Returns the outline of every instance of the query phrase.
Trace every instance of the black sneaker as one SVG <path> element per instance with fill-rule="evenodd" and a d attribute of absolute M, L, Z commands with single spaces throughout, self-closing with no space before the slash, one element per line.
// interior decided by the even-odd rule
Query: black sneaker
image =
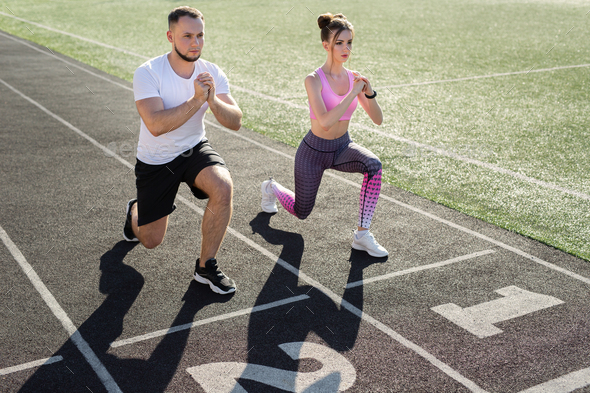
<path fill-rule="evenodd" d="M 131 209 L 133 205 L 137 202 L 137 199 L 132 199 L 127 203 L 126 212 L 126 219 L 123 232 L 123 236 L 126 241 L 131 242 L 139 242 L 138 238 L 135 235 L 132 229 L 131 219 L 132 221 L 131 213 Z"/>
<path fill-rule="evenodd" d="M 199 267 L 200 259 L 197 259 L 195 268 L 194 279 L 198 282 L 204 284 L 208 284 L 213 292 L 220 294 L 227 294 L 235 292 L 236 288 L 235 283 L 232 279 L 226 276 L 219 268 L 215 258 L 212 258 L 206 261 L 205 268 Z"/>

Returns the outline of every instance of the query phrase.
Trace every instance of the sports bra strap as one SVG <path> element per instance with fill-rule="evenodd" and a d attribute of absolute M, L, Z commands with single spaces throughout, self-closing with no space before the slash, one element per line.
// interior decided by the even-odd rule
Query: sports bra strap
<path fill-rule="evenodd" d="M 329 88 L 329 84 L 326 76 L 324 72 L 321 68 L 321 67 L 316 70 L 316 71 L 319 76 L 323 87 L 327 85 Z"/>

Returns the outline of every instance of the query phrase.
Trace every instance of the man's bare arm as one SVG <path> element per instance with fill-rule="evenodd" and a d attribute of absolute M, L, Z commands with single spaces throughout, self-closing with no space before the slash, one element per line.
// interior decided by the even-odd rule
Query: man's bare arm
<path fill-rule="evenodd" d="M 219 94 L 208 99 L 210 109 L 215 116 L 218 122 L 225 127 L 234 130 L 239 130 L 241 126 L 242 112 L 233 98 L 230 94 Z"/>
<path fill-rule="evenodd" d="M 203 72 L 197 76 L 197 80 L 208 87 L 208 96 L 207 101 L 211 110 L 220 124 L 230 129 L 238 131 L 241 126 L 242 112 L 235 101 L 230 94 L 226 93 L 216 95 L 216 87 L 214 79 L 209 72 Z"/>
<path fill-rule="evenodd" d="M 163 100 L 159 97 L 152 97 L 141 100 L 135 102 L 139 113 L 151 134 L 157 137 L 161 135 L 165 134 L 178 128 L 188 121 L 201 107 L 206 101 L 197 99 L 192 97 L 184 103 L 176 107 L 168 109 L 164 109 Z"/>

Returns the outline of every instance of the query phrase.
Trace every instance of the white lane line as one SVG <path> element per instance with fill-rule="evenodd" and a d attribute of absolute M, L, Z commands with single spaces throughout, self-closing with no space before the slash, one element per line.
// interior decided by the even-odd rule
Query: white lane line
<path fill-rule="evenodd" d="M 439 360 L 421 347 L 408 340 L 392 329 L 388 326 L 375 319 L 353 306 L 344 299 L 342 301 L 342 306 L 352 311 L 357 316 L 362 315 L 363 319 L 388 335 L 401 344 L 414 351 L 423 357 L 453 379 L 462 384 L 472 392 L 485 393 L 487 392 L 472 381 L 460 374 L 445 363 Z M 351 310 L 352 308 L 357 309 L 354 311 Z"/>
<path fill-rule="evenodd" d="M 346 286 L 347 289 L 365 285 L 366 284 L 389 279 L 391 278 L 431 269 L 438 268 L 459 262 L 490 254 L 496 252 L 493 250 L 485 250 L 457 257 L 444 261 L 426 265 L 415 267 L 408 269 L 374 277 L 349 283 Z"/>
<path fill-rule="evenodd" d="M 132 165 L 121 157 L 115 154 L 110 150 L 98 142 L 94 139 L 83 132 L 64 119 L 50 111 L 46 108 L 40 104 L 13 87 L 2 79 L 0 79 L 0 83 L 4 84 L 8 88 L 29 102 L 34 105 L 47 114 L 60 122 L 70 129 L 89 141 L 104 152 L 106 156 L 115 158 L 121 162 L 129 167 L 132 167 Z"/>
<path fill-rule="evenodd" d="M 586 368 L 557 378 L 547 382 L 522 391 L 519 393 L 566 393 L 589 386 L 590 386 L 590 368 Z"/>
<path fill-rule="evenodd" d="M 15 366 L 0 369 L 0 375 L 6 375 L 24 370 L 54 363 L 58 362 L 63 360 L 63 357 L 58 355 L 48 358 L 38 360 L 22 364 Z"/>
<path fill-rule="evenodd" d="M 349 126 L 362 129 L 393 140 L 411 145 L 415 147 L 433 152 L 440 155 L 481 167 L 516 178 L 520 180 L 546 188 L 572 195 L 585 200 L 590 200 L 590 195 L 576 190 L 572 190 L 552 183 L 547 182 L 492 164 L 460 155 L 454 152 L 439 148 L 423 143 L 418 142 L 363 125 L 352 121 Z M 231 84 L 231 89 L 244 92 L 264 99 L 282 104 L 298 109 L 307 110 L 308 107 L 241 87 Z M 24 44 L 40 52 L 53 57 L 63 62 L 71 65 L 90 74 L 119 86 L 127 90 L 133 91 L 133 89 L 92 72 L 32 46 L 7 35 L 0 33 L 2 36 Z"/>
<path fill-rule="evenodd" d="M 443 83 L 464 81 L 488 78 L 491 78 L 517 75 L 533 73 L 548 72 L 567 69 L 589 67 L 590 64 L 578 64 L 580 65 L 559 66 L 555 67 L 532 70 L 510 72 L 504 73 L 500 73 L 459 78 L 442 80 L 428 81 L 411 83 L 401 84 L 386 86 L 376 87 L 376 89 L 382 89 L 395 88 L 426 85 Z"/>
<path fill-rule="evenodd" d="M 22 39 L 18 39 L 0 31 L 0 36 L 5 38 L 10 39 L 18 43 L 28 47 L 43 54 L 47 55 L 72 67 L 74 67 L 91 75 L 98 78 L 116 85 L 130 91 L 134 90 L 130 87 L 108 78 L 104 76 L 82 67 L 74 63 L 68 61 L 58 56 L 53 53 L 48 53 L 48 52 L 28 43 Z"/>
<path fill-rule="evenodd" d="M 60 322 L 70 337 L 72 341 L 85 358 L 97 375 L 109 393 L 110 392 L 122 392 L 108 371 L 88 344 L 77 329 L 66 313 L 42 281 L 15 244 L 12 241 L 2 227 L 0 227 L 0 237 L 7 248 L 43 299 Z"/>
<path fill-rule="evenodd" d="M 590 285 L 590 279 L 548 262 L 516 248 L 477 232 L 442 218 L 413 206 L 405 203 L 381 193 L 380 198 L 388 201 L 419 214 L 463 232 L 491 243 L 504 249 L 510 251 L 527 259 Z M 205 119 L 206 124 L 213 127 L 254 144 L 272 152 L 276 152 L 294 162 L 294 157 L 276 150 L 242 135 L 239 132 L 231 131 Z M 326 171 L 325 174 L 342 182 L 360 189 L 361 185 L 330 171 Z"/>
<path fill-rule="evenodd" d="M 304 295 L 297 296 L 257 306 L 256 306 L 201 320 L 160 330 L 150 333 L 134 337 L 113 342 L 110 346 L 114 348 L 139 342 L 162 336 L 176 332 L 193 328 L 211 323 L 229 319 L 261 311 L 267 310 L 284 305 L 308 299 L 310 296 Z"/>
<path fill-rule="evenodd" d="M 278 264 L 310 285 L 315 287 L 335 302 L 383 332 L 408 349 L 416 353 L 437 368 L 458 382 L 462 384 L 473 392 L 486 393 L 477 384 L 462 375 L 418 345 L 405 338 L 390 328 L 365 313 L 350 303 L 346 301 L 326 287 L 264 248 L 229 226 L 226 230 L 231 234 L 269 258 L 274 263 Z M 102 145 L 92 138 L 73 126 L 69 123 L 0 79 L 1 82 L 36 106 L 104 151 L 108 151 L 111 157 L 115 158 L 129 168 L 134 166 Z M 72 338 L 75 343 L 82 342 L 87 346 L 87 351 L 83 352 L 97 373 L 99 373 L 98 366 L 102 366 L 103 373 L 98 376 L 110 375 L 70 321 L 69 330 L 73 330 Z M 179 194 L 178 199 L 190 208 L 202 215 L 203 210 Z M 48 295 L 56 302 L 45 286 L 41 283 Z M 87 352 L 91 353 L 96 360 L 91 363 L 90 357 Z M 103 382 L 109 391 L 114 387 Z M 118 391 L 120 391 L 111 376 L 112 382 Z M 60 307 L 61 312 L 66 318 L 65 313 Z"/>
<path fill-rule="evenodd" d="M 72 37 L 73 38 L 87 42 L 110 49 L 117 51 L 140 58 L 146 60 L 150 58 L 143 55 L 135 53 L 131 51 L 123 49 L 107 44 L 90 39 L 77 35 L 60 30 L 31 21 L 8 14 L 0 11 L 0 15 L 12 18 L 20 21 L 26 23 L 57 33 Z"/>
<path fill-rule="evenodd" d="M 518 71 L 491 74 L 449 79 L 430 81 L 417 82 L 377 87 L 382 89 L 417 86 L 444 83 L 466 81 L 471 80 L 509 76 L 533 73 L 548 72 L 566 69 L 589 67 L 590 64 L 580 64 L 578 65 L 572 65 L 538 69 L 534 70 Z M 0 11 L 0 15 L 8 17 L 54 32 L 65 35 L 100 46 L 111 49 L 149 61 L 149 57 L 124 49 L 60 30 L 12 15 Z M 247 89 L 235 86 L 242 91 L 291 106 L 298 108 L 303 107 L 290 102 Z M 307 96 L 301 96 L 302 99 Z"/>

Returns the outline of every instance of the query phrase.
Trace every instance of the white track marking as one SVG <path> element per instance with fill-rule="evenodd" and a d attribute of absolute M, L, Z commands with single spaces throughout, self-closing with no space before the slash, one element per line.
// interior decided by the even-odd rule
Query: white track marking
<path fill-rule="evenodd" d="M 122 392 L 108 371 L 77 329 L 66 313 L 42 281 L 15 244 L 12 241 L 2 227 L 0 227 L 0 238 L 26 275 L 37 291 L 67 332 L 74 344 L 82 354 L 95 372 L 109 393 L 110 392 Z"/>
<path fill-rule="evenodd" d="M 0 15 L 12 18 L 44 29 L 71 37 L 80 40 L 87 42 L 110 49 L 134 56 L 145 60 L 149 60 L 149 57 L 139 54 L 107 44 L 103 43 L 90 39 L 77 35 L 63 31 L 31 21 L 8 14 L 0 11 Z"/>
<path fill-rule="evenodd" d="M 533 178 L 514 171 L 509 170 L 493 164 L 474 159 L 449 151 L 426 144 L 418 142 L 399 136 L 381 131 L 355 122 L 351 122 L 350 126 L 362 129 L 396 141 L 408 144 L 415 147 L 434 152 L 434 153 L 488 169 L 500 173 L 514 177 L 520 180 L 575 196 L 582 199 L 590 200 L 590 195 L 574 190 L 569 189 L 558 185 Z M 260 98 L 279 103 L 298 109 L 307 110 L 308 107 L 241 87 L 231 84 L 231 89 L 244 92 L 248 94 L 256 96 Z M 95 76 L 124 88 L 133 92 L 133 89 L 92 72 L 44 51 L 34 48 L 42 53 L 52 56 L 57 59 Z M 567 68 L 584 67 L 590 65 L 581 65 L 577 66 L 565 66 L 560 68 Z M 0 33 L 0 35 L 14 40 L 20 42 L 12 37 Z M 105 44 L 91 41 L 103 46 L 112 47 Z M 119 48 L 111 47 L 122 52 L 126 51 Z M 149 59 L 141 55 L 133 54 L 142 58 Z M 0 14 L 12 17 L 10 15 L 0 12 Z M 24 44 L 30 47 L 34 47 L 32 45 Z M 18 18 L 17 19 L 24 21 L 24 19 Z M 71 34 L 64 32 L 64 34 L 71 35 Z M 79 36 L 72 35 L 74 38 Z M 519 74 L 519 71 L 514 74 Z"/>
<path fill-rule="evenodd" d="M 443 83 L 456 82 L 489 78 L 509 76 L 533 73 L 546 72 L 568 69 L 577 68 L 590 67 L 590 64 L 581 64 L 579 65 L 560 66 L 549 68 L 537 69 L 535 70 L 519 71 L 503 73 L 466 77 L 451 79 L 430 81 L 410 83 L 386 86 L 378 87 L 374 87 L 377 89 L 384 89 L 426 85 Z"/>
<path fill-rule="evenodd" d="M 563 304 L 563 301 L 552 296 L 528 291 L 512 285 L 494 291 L 504 297 L 463 308 L 453 303 L 449 303 L 437 306 L 431 308 L 431 310 L 464 329 L 481 339 L 502 333 L 504 331 L 493 324 L 506 321 L 555 306 Z"/>
<path fill-rule="evenodd" d="M 430 81 L 417 82 L 377 87 L 383 89 L 425 85 L 473 80 L 480 79 L 519 75 L 533 73 L 548 72 L 566 69 L 590 67 L 590 64 L 582 64 L 578 65 L 561 66 L 532 70 L 507 72 L 458 78 Z M 134 52 L 97 41 L 47 26 L 12 15 L 0 11 L 0 15 L 8 17 L 54 32 L 65 35 L 100 46 L 111 49 L 149 61 L 149 57 Z M 286 104 L 300 109 L 302 106 L 254 91 L 237 87 L 240 90 L 257 96 Z M 302 96 L 304 99 L 306 96 Z"/>
<path fill-rule="evenodd" d="M 477 232 L 442 218 L 413 206 L 405 203 L 381 193 L 379 197 L 407 209 L 427 217 L 463 232 L 479 238 L 507 250 L 519 255 L 527 259 L 564 274 L 590 285 L 590 279 L 548 262 L 516 248 Z M 277 152 L 276 150 L 266 146 L 243 135 L 237 132 L 229 130 L 207 120 L 205 120 L 205 123 L 222 131 L 230 134 L 273 152 Z M 325 174 L 342 182 L 360 189 L 361 185 L 334 173 L 326 170 Z M 284 153 L 280 152 L 278 153 L 294 162 L 294 157 Z"/>
<path fill-rule="evenodd" d="M 54 356 L 52 357 L 38 360 L 2 369 L 0 369 L 0 375 L 6 375 L 20 371 L 41 366 L 46 365 L 52 364 L 63 360 L 63 356 Z"/>
<path fill-rule="evenodd" d="M 160 330 L 150 333 L 134 337 L 113 342 L 110 346 L 114 348 L 123 346 L 165 335 L 176 332 L 193 328 L 211 323 L 233 318 L 240 316 L 247 315 L 257 312 L 267 310 L 284 305 L 308 299 L 310 296 L 304 295 L 297 296 L 277 301 L 236 311 L 197 321 Z"/>
<path fill-rule="evenodd" d="M 590 285 L 590 279 L 551 263 L 543 260 L 517 248 L 511 246 L 482 234 L 445 219 L 444 219 L 415 207 L 397 200 L 386 195 L 385 195 L 379 197 L 394 203 L 400 206 L 430 218 L 441 223 L 486 241 L 523 257 L 531 261 L 561 273 L 584 283 Z"/>
<path fill-rule="evenodd" d="M 269 258 L 272 262 L 281 266 L 308 284 L 315 287 L 335 302 L 363 320 L 369 323 L 389 336 L 406 348 L 416 353 L 437 368 L 473 392 L 486 392 L 472 381 L 462 375 L 418 345 L 405 338 L 384 324 L 371 317 L 355 306 L 343 299 L 328 288 L 299 270 L 231 227 L 227 226 L 227 231 L 231 234 Z M 0 79 L 2 83 L 34 105 L 105 152 L 109 152 L 110 156 L 115 158 L 129 168 L 134 166 L 72 125 L 71 124 Z M 110 375 L 70 321 L 67 330 L 73 330 L 72 339 L 77 346 L 81 347 L 83 342 L 87 349 L 83 353 L 102 381 L 105 374 Z M 201 215 L 205 212 L 193 203 L 179 194 L 177 199 Z M 112 385 L 108 385 L 104 382 L 107 389 L 114 388 L 118 389 L 113 391 L 120 391 L 111 376 Z M 102 367 L 103 373 L 99 375 L 98 366 Z M 41 282 L 49 297 L 53 297 Z M 60 309 L 66 319 L 65 312 Z M 91 359 L 91 353 L 95 359 Z"/>
<path fill-rule="evenodd" d="M 208 393 L 248 393 L 237 381 L 241 379 L 252 380 L 289 392 L 303 393 L 322 392 L 338 392 L 345 391 L 354 385 L 356 378 L 356 371 L 348 359 L 333 349 L 322 345 L 309 342 L 291 342 L 278 345 L 282 350 L 294 360 L 305 359 L 314 359 L 323 365 L 320 370 L 309 372 L 290 371 L 257 364 L 237 362 L 210 363 L 185 369 L 201 386 Z"/>
<path fill-rule="evenodd" d="M 459 262 L 490 254 L 496 252 L 493 250 L 485 250 L 461 256 L 444 261 L 426 265 L 414 267 L 409 269 L 394 272 L 387 274 L 353 282 L 347 284 L 345 288 L 353 288 L 359 286 L 363 286 L 366 284 L 384 280 L 417 272 L 431 269 L 438 268 Z"/>
<path fill-rule="evenodd" d="M 86 134 L 59 116 L 50 111 L 46 108 L 37 102 L 22 93 L 4 81 L 5 80 L 0 79 L 0 83 L 4 84 L 8 88 L 29 102 L 34 105 L 47 114 L 60 122 L 70 129 L 89 141 L 94 145 L 103 151 L 108 157 L 112 157 L 116 159 L 122 163 L 130 168 L 133 167 L 130 163 L 114 153 L 91 137 Z"/>
<path fill-rule="evenodd" d="M 586 368 L 557 378 L 544 383 L 522 391 L 519 393 L 567 393 L 572 392 L 575 390 L 590 386 L 590 368 Z"/>

